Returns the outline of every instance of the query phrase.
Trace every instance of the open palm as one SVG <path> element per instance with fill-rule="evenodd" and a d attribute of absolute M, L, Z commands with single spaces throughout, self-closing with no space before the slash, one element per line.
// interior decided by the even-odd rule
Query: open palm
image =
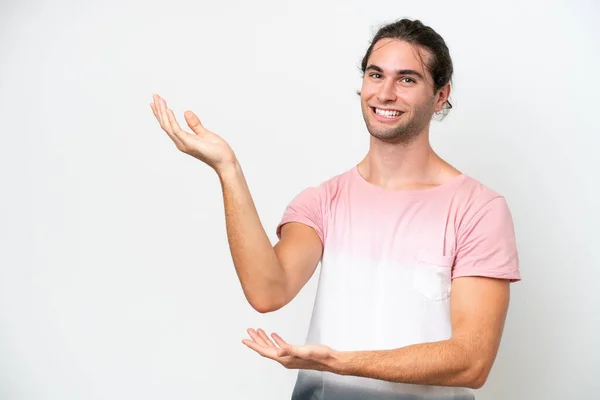
<path fill-rule="evenodd" d="M 312 344 L 299 346 L 291 345 L 286 342 L 276 333 L 272 333 L 272 341 L 262 329 L 248 329 L 249 339 L 243 339 L 242 341 L 245 345 L 258 353 L 262 356 L 278 362 L 285 367 L 289 369 L 298 369 L 327 370 L 329 365 L 336 358 L 336 352 L 328 346 Z"/>
<path fill-rule="evenodd" d="M 235 161 L 235 155 L 228 143 L 219 136 L 203 127 L 198 117 L 191 111 L 185 111 L 184 116 L 187 124 L 194 133 L 190 133 L 182 130 L 176 119 L 172 110 L 167 108 L 166 101 L 157 95 L 153 96 L 154 101 L 150 104 L 151 108 L 161 127 L 169 136 L 173 141 L 179 150 L 196 158 L 204 162 L 217 171 L 223 167 L 232 163 Z"/>

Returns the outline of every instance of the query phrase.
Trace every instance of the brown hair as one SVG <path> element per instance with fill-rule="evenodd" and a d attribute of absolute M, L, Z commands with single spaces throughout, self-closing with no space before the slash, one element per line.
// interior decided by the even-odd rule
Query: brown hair
<path fill-rule="evenodd" d="M 453 72 L 453 65 L 448 48 L 443 38 L 430 27 L 425 25 L 419 20 L 412 20 L 404 18 L 392 23 L 382 26 L 374 36 L 368 49 L 362 60 L 361 67 L 363 77 L 366 69 L 368 60 L 375 45 L 381 39 L 389 38 L 404 41 L 423 48 L 429 51 L 431 55 L 428 62 L 424 62 L 425 68 L 429 73 L 432 78 L 434 86 L 434 93 L 451 81 Z M 448 98 L 441 112 L 445 116 L 453 107 Z"/>

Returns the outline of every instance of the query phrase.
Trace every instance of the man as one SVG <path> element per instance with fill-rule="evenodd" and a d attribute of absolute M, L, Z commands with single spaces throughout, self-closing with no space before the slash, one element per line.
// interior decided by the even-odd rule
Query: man
<path fill-rule="evenodd" d="M 233 152 L 224 140 L 204 128 L 194 113 L 185 112 L 185 120 L 194 133 L 183 132 L 163 100 L 156 95 L 152 110 L 178 149 L 205 162 L 217 172 L 223 189 L 228 237 L 233 261 L 247 301 L 260 313 L 275 311 L 290 302 L 308 281 L 321 261 L 318 290 L 306 345 L 293 346 L 274 333 L 270 337 L 261 329 L 248 329 L 250 337 L 242 342 L 263 356 L 278 361 L 287 368 L 300 369 L 292 399 L 473 399 L 473 390 L 484 385 L 497 353 L 509 304 L 509 283 L 521 280 L 511 214 L 503 197 L 445 162 L 430 148 L 429 129 L 432 116 L 450 108 L 449 98 L 452 63 L 445 42 L 434 30 L 418 21 L 404 19 L 380 28 L 362 61 L 363 79 L 360 95 L 363 115 L 371 139 L 367 156 L 357 165 L 315 187 L 306 188 L 289 204 L 276 230 L 279 241 L 272 246 L 261 224 L 240 167 Z"/>

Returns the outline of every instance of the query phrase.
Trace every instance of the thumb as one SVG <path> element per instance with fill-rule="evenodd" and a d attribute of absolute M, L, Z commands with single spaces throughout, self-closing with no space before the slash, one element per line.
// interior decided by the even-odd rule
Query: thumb
<path fill-rule="evenodd" d="M 277 351 L 279 357 L 290 356 L 294 356 L 294 353 L 292 347 L 281 347 L 283 348 L 279 348 Z"/>
<path fill-rule="evenodd" d="M 206 133 L 206 130 L 201 123 L 198 117 L 193 112 L 188 110 L 184 114 L 185 119 L 189 127 L 198 135 L 202 135 Z"/>

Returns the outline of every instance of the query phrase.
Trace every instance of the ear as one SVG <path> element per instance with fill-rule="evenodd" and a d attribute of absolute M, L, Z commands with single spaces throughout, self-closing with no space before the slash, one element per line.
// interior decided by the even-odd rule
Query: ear
<path fill-rule="evenodd" d="M 436 102 L 435 111 L 438 112 L 442 111 L 444 105 L 448 99 L 451 91 L 451 88 L 450 83 L 448 83 L 438 90 L 437 98 Z"/>

